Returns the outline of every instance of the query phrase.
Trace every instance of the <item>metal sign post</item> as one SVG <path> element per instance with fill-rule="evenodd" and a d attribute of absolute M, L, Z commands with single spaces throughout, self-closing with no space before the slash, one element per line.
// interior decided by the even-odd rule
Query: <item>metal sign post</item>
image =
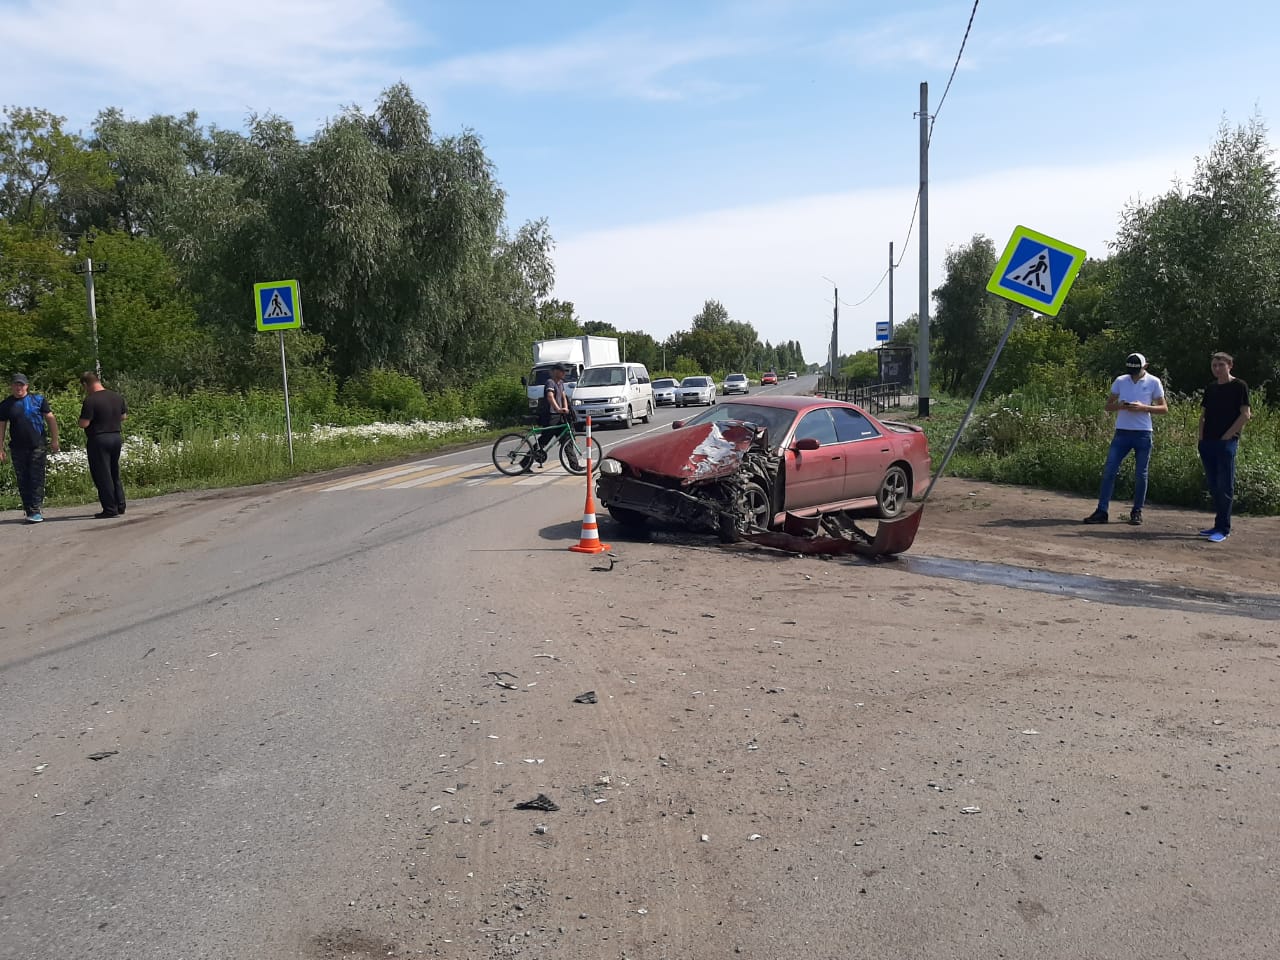
<path fill-rule="evenodd" d="M 255 283 L 254 290 L 257 330 L 262 331 L 277 330 L 279 338 L 285 410 L 290 464 L 294 465 L 294 451 L 292 437 L 291 410 L 289 398 L 284 330 L 301 328 L 302 314 L 299 288 L 296 280 Z"/>
<path fill-rule="evenodd" d="M 926 501 L 953 455 L 1019 316 L 1018 306 L 1024 306 L 1049 316 L 1057 315 L 1086 257 L 1084 250 L 1022 226 L 1017 225 L 986 286 L 988 291 L 1009 301 L 1008 322 L 966 411 L 922 499 Z"/>
<path fill-rule="evenodd" d="M 289 393 L 284 334 L 282 330 L 278 332 L 282 370 L 283 390 L 284 396 L 289 455 L 291 465 L 294 465 L 294 451 L 292 439 L 291 411 Z"/>

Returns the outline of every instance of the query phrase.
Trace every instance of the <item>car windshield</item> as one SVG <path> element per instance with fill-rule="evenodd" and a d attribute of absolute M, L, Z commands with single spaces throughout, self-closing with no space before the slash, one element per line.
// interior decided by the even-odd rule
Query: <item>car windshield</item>
<path fill-rule="evenodd" d="M 731 374 L 726 378 L 726 382 L 733 382 L 744 381 L 748 378 L 743 374 Z"/>
<path fill-rule="evenodd" d="M 677 385 L 676 381 L 673 379 L 664 378 L 653 381 L 652 386 L 653 389 L 671 388 Z"/>
<path fill-rule="evenodd" d="M 792 410 L 742 402 L 722 402 L 685 421 L 685 426 L 738 419 L 768 428 L 770 445 L 776 449 L 789 429 L 796 416 L 796 412 Z"/>
<path fill-rule="evenodd" d="M 584 370 L 578 382 L 578 387 L 605 386 L 619 386 L 627 383 L 625 368 L 620 366 L 611 366 L 607 367 L 592 367 Z"/>
<path fill-rule="evenodd" d="M 695 377 L 686 377 L 681 384 L 682 387 L 705 387 L 709 385 L 709 379 L 704 376 L 699 376 Z"/>

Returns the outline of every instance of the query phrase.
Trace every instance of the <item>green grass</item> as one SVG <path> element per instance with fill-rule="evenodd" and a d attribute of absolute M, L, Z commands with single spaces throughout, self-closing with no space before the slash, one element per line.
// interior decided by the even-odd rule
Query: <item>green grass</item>
<path fill-rule="evenodd" d="M 1029 391 L 1005 396 L 979 405 L 947 469 L 947 475 L 1096 496 L 1107 449 L 1114 431 L 1114 416 L 1102 410 L 1105 396 L 1070 395 L 1059 398 Z M 1198 508 L 1210 506 L 1197 451 L 1199 399 L 1171 397 L 1169 414 L 1155 417 L 1155 444 L 1151 461 L 1148 500 L 1152 503 Z M 1280 410 L 1254 406 L 1254 417 L 1245 431 L 1237 462 L 1235 512 L 1259 515 L 1280 515 Z M 930 418 L 923 425 L 937 468 L 968 404 L 968 400 L 947 397 L 931 399 Z M 1133 497 L 1133 459 L 1129 456 L 1122 467 L 1113 496 L 1121 500 Z"/>

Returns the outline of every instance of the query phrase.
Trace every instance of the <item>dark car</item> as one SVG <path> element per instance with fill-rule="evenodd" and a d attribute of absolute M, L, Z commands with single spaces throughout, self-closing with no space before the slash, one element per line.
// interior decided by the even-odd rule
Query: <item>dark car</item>
<path fill-rule="evenodd" d="M 728 540 L 746 531 L 778 528 L 788 513 L 803 517 L 848 510 L 872 510 L 883 520 L 900 516 L 914 490 L 929 477 L 931 462 L 926 439 L 919 426 L 880 420 L 854 404 L 817 397 L 763 396 L 725 401 L 686 421 L 675 421 L 673 432 L 642 438 L 613 447 L 601 463 L 597 489 L 599 499 L 616 521 L 638 527 L 651 519 L 719 533 Z"/>

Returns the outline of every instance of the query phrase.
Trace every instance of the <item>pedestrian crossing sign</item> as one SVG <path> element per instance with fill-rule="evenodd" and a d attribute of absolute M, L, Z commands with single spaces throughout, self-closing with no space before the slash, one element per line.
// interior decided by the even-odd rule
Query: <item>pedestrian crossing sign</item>
<path fill-rule="evenodd" d="M 989 292 L 1049 316 L 1057 315 L 1086 257 L 1084 250 L 1022 226 L 1017 226 L 986 287 Z"/>
<path fill-rule="evenodd" d="M 257 329 L 263 331 L 299 328 L 302 324 L 300 297 L 297 280 L 260 282 L 254 285 Z"/>

